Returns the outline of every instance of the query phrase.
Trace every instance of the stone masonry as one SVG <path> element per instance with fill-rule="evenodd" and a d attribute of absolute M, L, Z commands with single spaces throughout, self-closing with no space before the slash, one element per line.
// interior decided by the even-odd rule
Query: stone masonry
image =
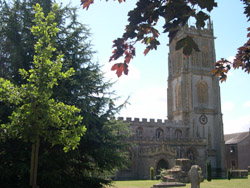
<path fill-rule="evenodd" d="M 131 118 L 118 118 L 121 120 L 130 124 L 130 127 L 133 134 L 129 139 L 133 145 L 129 150 L 131 162 L 131 165 L 126 169 L 119 171 L 114 178 L 119 179 L 149 179 L 150 171 L 150 167 L 154 167 L 155 175 L 159 174 L 161 168 L 169 169 L 173 167 L 175 159 L 182 158 L 186 158 L 190 159 L 192 165 L 199 165 L 202 169 L 203 174 L 205 177 L 206 167 L 206 161 L 210 161 L 212 165 L 213 176 L 222 176 L 225 169 L 224 161 L 224 139 L 220 95 L 220 89 L 218 79 L 210 73 L 216 60 L 215 57 L 215 51 L 213 29 L 213 24 L 209 21 L 206 28 L 202 29 L 187 25 L 183 27 L 169 45 L 168 72 L 167 104 L 168 112 L 168 120 L 162 120 Z M 199 52 L 193 51 L 189 57 L 184 56 L 181 50 L 175 50 L 176 42 L 186 36 L 191 36 L 197 44 L 200 50 Z"/>

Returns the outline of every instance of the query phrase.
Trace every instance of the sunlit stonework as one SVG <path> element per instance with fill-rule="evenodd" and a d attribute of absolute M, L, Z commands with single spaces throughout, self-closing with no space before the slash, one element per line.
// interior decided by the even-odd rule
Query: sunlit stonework
<path fill-rule="evenodd" d="M 155 175 L 159 174 L 159 169 L 164 168 L 172 168 L 176 158 L 189 158 L 192 164 L 198 164 L 202 169 L 205 176 L 206 168 L 206 161 L 211 161 L 213 172 L 213 176 L 221 176 L 224 169 L 224 143 L 220 96 L 220 90 L 218 80 L 216 77 L 210 74 L 215 60 L 215 53 L 213 29 L 212 24 L 208 23 L 206 28 L 202 29 L 187 25 L 180 30 L 169 45 L 168 72 L 168 85 L 167 94 L 168 120 L 162 120 L 130 118 L 120 119 L 130 124 L 131 129 L 134 134 L 129 138 L 133 144 L 129 150 L 131 165 L 126 169 L 122 170 L 116 174 L 116 179 L 149 179 L 150 172 L 150 168 L 153 167 L 155 171 Z M 200 52 L 194 52 L 188 57 L 183 55 L 182 50 L 176 51 L 175 46 L 176 42 L 187 35 L 192 36 L 199 47 Z"/>

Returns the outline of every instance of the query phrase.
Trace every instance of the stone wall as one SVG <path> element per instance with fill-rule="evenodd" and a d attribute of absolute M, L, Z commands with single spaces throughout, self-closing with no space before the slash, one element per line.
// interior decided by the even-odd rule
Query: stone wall
<path fill-rule="evenodd" d="M 250 165 L 250 133 L 246 138 L 239 143 L 237 144 L 238 150 L 238 159 L 239 161 L 238 166 L 239 164 L 238 168 L 240 169 L 244 169 L 247 170 Z"/>
<path fill-rule="evenodd" d="M 248 170 L 232 170 L 230 171 L 231 173 L 231 177 L 234 178 L 243 178 L 248 177 Z"/>
<path fill-rule="evenodd" d="M 207 144 L 206 139 L 195 137 L 196 138 L 190 137 L 189 138 L 188 129 L 181 121 L 175 122 L 164 120 L 155 119 L 123 118 L 118 119 L 130 124 L 130 128 L 133 133 L 129 140 L 133 145 L 129 150 L 132 160 L 129 169 L 121 171 L 116 175 L 116 179 L 149 179 L 150 173 L 150 168 L 154 166 L 155 174 L 156 176 L 158 174 L 157 170 L 159 169 L 162 162 L 164 163 L 167 169 L 173 168 L 176 158 L 191 158 L 193 163 L 197 164 L 202 167 L 205 173 L 206 149 Z"/>

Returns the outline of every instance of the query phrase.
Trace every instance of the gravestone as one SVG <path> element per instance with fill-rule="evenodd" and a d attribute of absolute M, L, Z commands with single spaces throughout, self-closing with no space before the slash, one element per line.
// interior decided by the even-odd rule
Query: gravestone
<path fill-rule="evenodd" d="M 198 165 L 195 165 L 191 166 L 191 168 L 188 173 L 188 176 L 190 180 L 191 186 L 191 188 L 200 188 L 200 183 L 202 179 L 202 173 L 201 169 Z"/>

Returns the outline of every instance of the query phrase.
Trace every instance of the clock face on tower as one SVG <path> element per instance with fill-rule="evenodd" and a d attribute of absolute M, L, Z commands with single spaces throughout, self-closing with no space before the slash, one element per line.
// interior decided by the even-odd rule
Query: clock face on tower
<path fill-rule="evenodd" d="M 204 115 L 201 115 L 199 119 L 200 123 L 205 125 L 206 123 L 207 125 L 208 120 L 207 116 L 203 114 Z"/>

